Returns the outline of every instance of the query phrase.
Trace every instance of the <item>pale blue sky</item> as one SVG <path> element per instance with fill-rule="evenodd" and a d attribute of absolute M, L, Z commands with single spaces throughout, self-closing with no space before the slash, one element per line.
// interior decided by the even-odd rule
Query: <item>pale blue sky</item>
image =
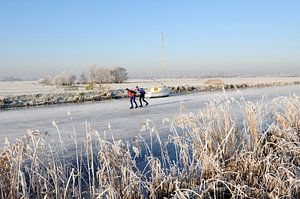
<path fill-rule="evenodd" d="M 0 0 L 0 76 L 14 76 L 26 78 L 36 78 L 51 74 L 56 74 L 62 72 L 71 72 L 76 73 L 87 69 L 89 65 L 95 64 L 99 66 L 124 66 L 128 71 L 130 76 L 146 76 L 160 73 L 160 32 L 164 32 L 166 68 L 167 74 L 174 75 L 229 73 L 255 74 L 262 73 L 300 73 L 300 1 L 296 0 L 210 0 L 181 1 L 171 0 L 100 0 L 96 1 L 70 0 L 35 0 Z"/>

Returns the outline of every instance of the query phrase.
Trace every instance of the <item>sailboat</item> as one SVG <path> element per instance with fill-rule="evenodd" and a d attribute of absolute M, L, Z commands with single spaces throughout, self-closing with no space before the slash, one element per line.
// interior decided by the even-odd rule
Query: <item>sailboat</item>
<path fill-rule="evenodd" d="M 151 98 L 160 97 L 166 97 L 170 95 L 170 90 L 161 82 L 156 81 L 156 85 L 148 90 L 147 89 L 145 97 Z M 164 57 L 164 47 L 163 38 L 163 34 L 161 31 L 161 68 L 164 69 L 165 62 Z"/>

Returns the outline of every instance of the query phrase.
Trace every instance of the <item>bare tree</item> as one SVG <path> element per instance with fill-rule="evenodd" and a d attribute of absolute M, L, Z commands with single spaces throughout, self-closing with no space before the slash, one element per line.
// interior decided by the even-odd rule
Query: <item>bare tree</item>
<path fill-rule="evenodd" d="M 128 79 L 126 69 L 121 67 L 109 68 L 103 67 L 97 68 L 95 65 L 90 68 L 90 81 L 93 83 L 103 84 L 104 83 L 121 83 Z"/>
<path fill-rule="evenodd" d="M 128 79 L 127 73 L 125 68 L 121 67 L 116 67 L 111 70 L 111 75 L 113 79 L 113 82 L 116 83 L 121 83 Z"/>
<path fill-rule="evenodd" d="M 50 85 L 53 84 L 53 80 L 52 76 L 49 75 L 49 76 L 43 78 L 38 81 L 39 85 L 40 84 Z"/>
<path fill-rule="evenodd" d="M 113 81 L 113 79 L 111 73 L 111 69 L 109 68 L 102 67 L 97 70 L 97 74 L 98 82 L 101 83 L 112 83 Z"/>
<path fill-rule="evenodd" d="M 96 69 L 96 73 L 95 82 L 101 84 L 101 83 L 105 83 L 105 80 L 104 69 L 105 68 L 101 67 Z"/>
<path fill-rule="evenodd" d="M 87 79 L 84 73 L 83 72 L 80 74 L 79 81 L 82 85 L 83 84 L 87 83 Z"/>
<path fill-rule="evenodd" d="M 74 74 L 70 74 L 66 76 L 66 84 L 70 86 L 71 85 L 73 85 L 76 80 L 76 76 Z"/>
<path fill-rule="evenodd" d="M 56 75 L 53 79 L 53 83 L 56 85 L 64 85 L 62 84 L 66 81 L 64 80 L 62 75 Z"/>
<path fill-rule="evenodd" d="M 65 76 L 63 75 L 56 75 L 53 79 L 53 83 L 56 85 L 66 85 L 67 80 Z"/>
<path fill-rule="evenodd" d="M 61 75 L 56 75 L 53 79 L 53 83 L 56 85 L 69 85 L 69 86 L 73 84 L 75 82 L 76 78 L 76 76 L 72 74 L 67 75 L 63 74 L 59 74 Z"/>
<path fill-rule="evenodd" d="M 92 84 L 94 84 L 95 83 L 97 70 L 96 65 L 92 65 L 89 69 L 89 79 Z"/>

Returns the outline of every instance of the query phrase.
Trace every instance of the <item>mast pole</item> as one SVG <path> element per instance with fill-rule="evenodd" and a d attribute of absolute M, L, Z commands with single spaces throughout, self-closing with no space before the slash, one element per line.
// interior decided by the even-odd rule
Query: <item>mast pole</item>
<path fill-rule="evenodd" d="M 165 66 L 164 51 L 164 42 L 163 37 L 163 33 L 162 31 L 160 36 L 161 40 L 161 74 L 162 72 L 161 76 L 164 77 L 165 73 L 164 75 L 165 70 Z"/>

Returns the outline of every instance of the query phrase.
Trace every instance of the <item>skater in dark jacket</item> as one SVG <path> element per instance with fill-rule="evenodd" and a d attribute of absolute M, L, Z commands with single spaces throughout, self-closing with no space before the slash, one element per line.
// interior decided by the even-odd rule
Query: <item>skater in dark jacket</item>
<path fill-rule="evenodd" d="M 138 108 L 138 106 L 135 100 L 136 94 L 136 92 L 127 88 L 126 89 L 126 90 L 130 98 L 130 101 L 131 105 L 130 109 L 133 109 L 133 101 L 135 104 L 135 108 Z"/>
<path fill-rule="evenodd" d="M 140 107 L 143 107 L 142 101 L 142 99 L 144 103 L 145 102 L 147 107 L 148 103 L 149 104 L 145 99 L 145 95 L 146 93 L 143 89 L 138 87 L 139 86 L 136 86 L 136 90 L 140 93 L 139 102 L 140 100 Z"/>

